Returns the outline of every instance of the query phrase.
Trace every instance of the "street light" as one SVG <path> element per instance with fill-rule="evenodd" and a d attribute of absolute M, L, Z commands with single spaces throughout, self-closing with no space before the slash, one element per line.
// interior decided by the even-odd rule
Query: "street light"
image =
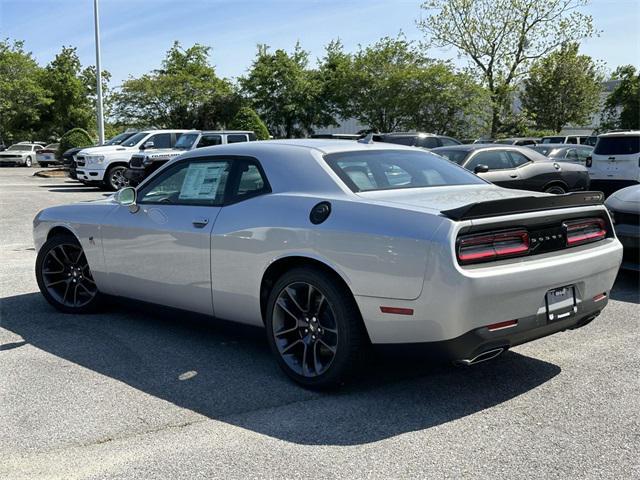
<path fill-rule="evenodd" d="M 97 88 L 96 86 L 97 98 L 97 124 L 99 141 L 99 145 L 104 144 L 104 129 L 103 106 L 101 79 L 100 41 L 99 28 L 99 15 L 98 0 L 94 0 L 94 13 L 95 35 L 96 57 L 96 80 Z"/>

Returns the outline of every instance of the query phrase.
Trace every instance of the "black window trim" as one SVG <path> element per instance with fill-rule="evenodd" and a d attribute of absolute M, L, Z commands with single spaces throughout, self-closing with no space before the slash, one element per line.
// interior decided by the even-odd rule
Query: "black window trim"
<path fill-rule="evenodd" d="M 267 194 L 272 192 L 270 184 L 262 166 L 258 159 L 250 156 L 236 155 L 208 155 L 210 156 L 192 157 L 179 160 L 162 170 L 158 175 L 154 175 L 149 182 L 145 182 L 137 188 L 137 198 L 141 198 L 144 193 L 144 191 L 161 181 L 185 163 L 229 162 L 230 170 L 225 186 L 222 203 L 213 205 L 209 203 L 170 204 L 161 202 L 137 201 L 137 205 L 155 205 L 189 207 L 194 206 L 213 207 L 220 208 L 247 200 L 259 196 Z M 236 194 L 231 196 L 231 189 L 235 182 L 240 180 L 239 167 L 241 161 L 245 161 L 256 166 L 262 177 L 264 182 L 264 188 L 251 194 L 246 194 L 241 197 Z"/>

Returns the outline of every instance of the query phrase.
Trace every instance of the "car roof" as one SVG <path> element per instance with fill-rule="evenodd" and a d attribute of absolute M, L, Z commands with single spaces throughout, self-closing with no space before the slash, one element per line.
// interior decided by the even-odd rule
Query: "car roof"
<path fill-rule="evenodd" d="M 640 130 L 630 130 L 630 131 L 609 132 L 607 133 L 601 134 L 597 137 L 608 137 L 629 136 L 640 136 Z"/>

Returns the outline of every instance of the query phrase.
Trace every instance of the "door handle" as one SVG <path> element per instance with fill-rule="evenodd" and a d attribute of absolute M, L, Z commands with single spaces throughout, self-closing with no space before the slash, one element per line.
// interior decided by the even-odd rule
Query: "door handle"
<path fill-rule="evenodd" d="M 206 226 L 208 224 L 209 220 L 208 218 L 202 217 L 198 217 L 192 221 L 193 226 L 197 228 L 202 228 Z"/>

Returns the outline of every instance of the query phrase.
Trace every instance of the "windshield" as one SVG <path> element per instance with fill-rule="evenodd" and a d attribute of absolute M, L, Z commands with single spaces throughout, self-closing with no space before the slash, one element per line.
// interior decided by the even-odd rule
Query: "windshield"
<path fill-rule="evenodd" d="M 127 147 L 132 147 L 136 145 L 146 137 L 147 137 L 148 133 L 149 132 L 140 132 L 133 135 L 129 138 L 123 141 L 122 141 L 120 145 Z"/>
<path fill-rule="evenodd" d="M 551 143 L 564 143 L 565 137 L 561 137 L 559 136 L 557 137 L 543 137 L 542 142 L 540 142 L 544 144 Z"/>
<path fill-rule="evenodd" d="M 599 137 L 594 152 L 595 154 L 606 155 L 618 155 L 635 154 L 640 153 L 640 136 L 620 136 L 618 137 Z"/>
<path fill-rule="evenodd" d="M 446 159 L 459 165 L 462 165 L 469 152 L 465 150 L 457 150 L 459 149 L 451 150 L 445 150 L 437 149 L 431 152 L 446 158 Z"/>
<path fill-rule="evenodd" d="M 118 145 L 128 138 L 129 138 L 134 135 L 135 132 L 124 132 L 120 134 L 119 134 L 112 138 L 106 141 L 103 145 Z"/>
<path fill-rule="evenodd" d="M 399 150 L 381 150 L 373 151 L 344 152 L 326 155 L 325 160 L 336 173 L 353 192 L 427 187 L 447 185 L 485 184 L 483 180 L 469 172 L 436 155 L 427 152 Z"/>
<path fill-rule="evenodd" d="M 196 133 L 188 133 L 186 134 L 182 134 L 177 141 L 174 148 L 187 150 L 191 149 L 194 143 L 200 134 Z"/>
<path fill-rule="evenodd" d="M 8 148 L 7 150 L 22 151 L 31 151 L 32 149 L 33 148 L 29 145 L 27 145 L 21 144 L 23 145 L 16 144 L 18 145 L 13 145 Z"/>

